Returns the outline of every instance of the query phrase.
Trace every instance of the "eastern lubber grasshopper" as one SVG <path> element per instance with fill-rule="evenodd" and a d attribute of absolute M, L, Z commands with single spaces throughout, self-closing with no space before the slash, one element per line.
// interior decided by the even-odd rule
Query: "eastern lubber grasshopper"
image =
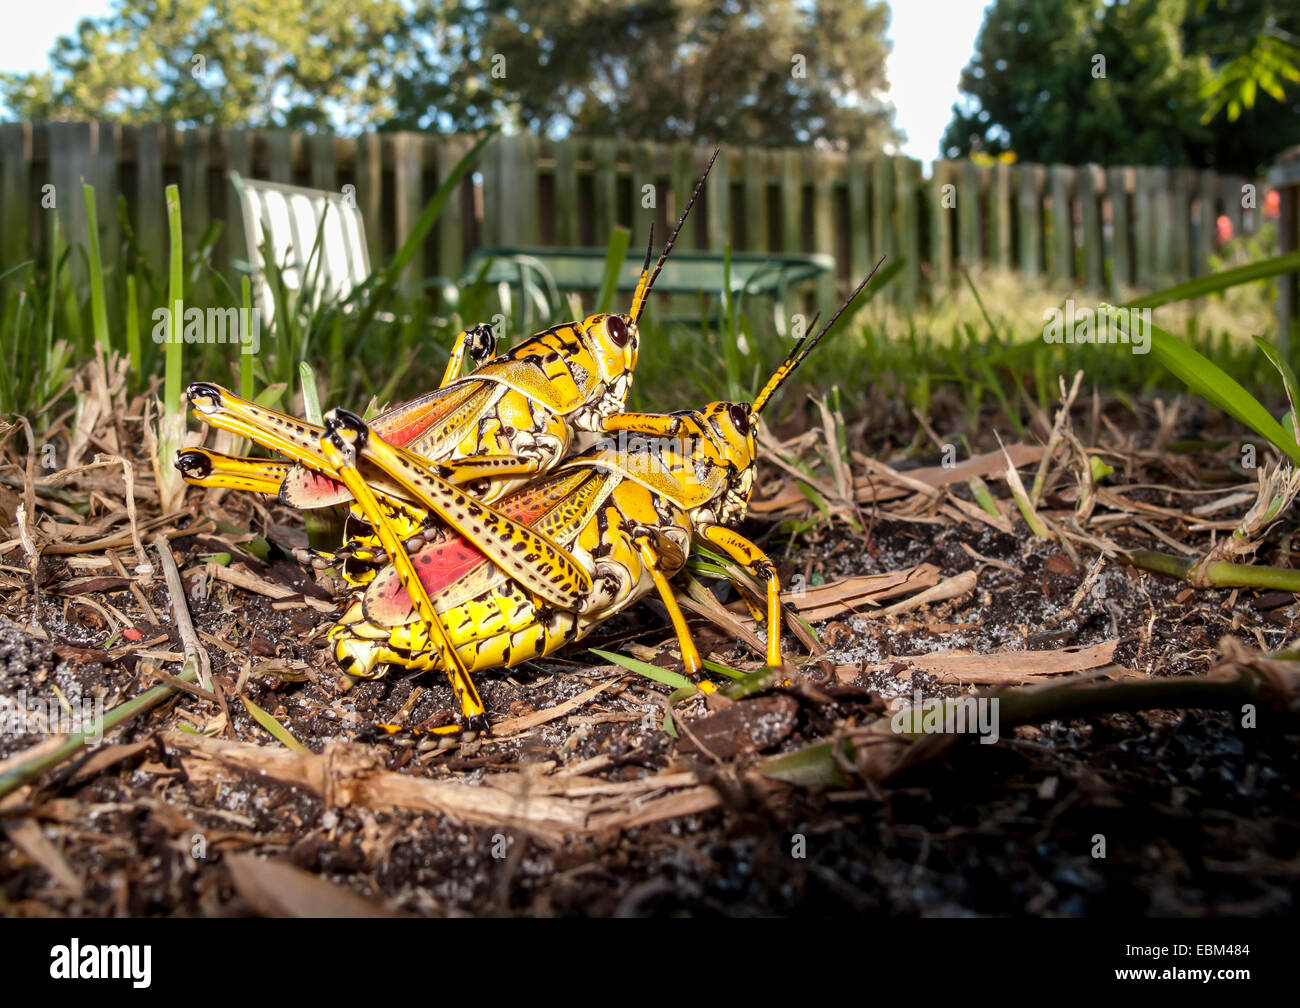
<path fill-rule="evenodd" d="M 482 362 L 495 351 L 496 337 L 490 326 L 480 325 L 461 333 L 439 388 L 373 419 L 370 429 L 390 443 L 439 464 L 438 474 L 486 501 L 497 499 L 552 468 L 568 454 L 579 432 L 604 433 L 607 419 L 623 411 L 637 361 L 640 318 L 655 283 L 717 156 L 716 150 L 651 271 L 653 230 L 629 314 L 599 313 L 542 331 L 498 357 Z M 322 474 L 327 467 L 317 444 L 324 431 L 321 427 L 239 399 L 215 384 L 200 382 L 188 387 L 190 404 L 202 421 L 245 437 L 297 460 L 295 465 L 229 456 L 200 448 L 181 452 L 175 463 L 189 483 L 275 493 L 287 504 L 307 508 L 350 502 L 351 496 L 341 483 Z M 457 378 L 466 348 L 479 366 L 468 376 Z"/>
<path fill-rule="evenodd" d="M 728 526 L 743 516 L 752 489 L 760 415 L 775 393 L 865 286 L 868 276 L 818 334 L 799 342 L 752 403 L 715 402 L 699 410 L 669 414 L 621 414 L 606 421 L 606 432 L 629 431 L 660 440 L 652 452 L 649 442 L 604 440 L 560 463 L 553 471 L 489 505 L 441 477 L 437 465 L 381 438 L 355 414 L 331 409 L 314 453 L 290 444 L 281 450 L 315 467 L 318 451 L 324 474 L 347 487 L 384 554 L 346 568 L 346 576 L 357 588 L 331 636 L 340 665 L 351 676 L 374 677 L 384 664 L 446 671 L 468 726 L 486 728 L 486 716 L 470 673 L 545 656 L 656 590 L 668 610 L 688 673 L 698 675 L 702 664 L 668 580 L 684 566 L 693 538 L 718 548 L 766 582 L 767 663 L 781 666 L 779 582 L 773 565 L 759 548 Z M 377 493 L 362 464 L 401 494 Z M 442 517 L 450 527 L 430 527 L 430 515 Z M 415 533 L 425 537 L 419 548 L 410 548 Z M 460 729 L 454 725 L 432 729 L 439 734 Z"/>

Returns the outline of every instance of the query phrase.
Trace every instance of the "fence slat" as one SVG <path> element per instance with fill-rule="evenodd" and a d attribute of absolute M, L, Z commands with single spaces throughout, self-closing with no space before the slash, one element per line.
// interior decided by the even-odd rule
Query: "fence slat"
<path fill-rule="evenodd" d="M 1042 204 L 1041 200 L 1043 168 L 1039 165 L 1025 163 L 1017 166 L 1017 173 L 1019 177 L 1018 197 L 1019 239 L 1020 248 L 1019 263 L 1020 272 L 1031 280 L 1040 276 L 1043 255 L 1042 236 Z"/>
<path fill-rule="evenodd" d="M 209 130 L 205 127 L 184 129 L 181 144 L 181 155 L 180 190 L 182 217 L 182 234 L 185 254 L 193 253 L 210 222 L 208 182 L 209 160 Z"/>
<path fill-rule="evenodd" d="M 1123 300 L 1123 292 L 1133 283 L 1132 216 L 1128 192 L 1133 187 L 1134 169 L 1121 166 L 1112 166 L 1107 169 L 1107 194 L 1110 207 L 1112 228 L 1110 289 L 1116 301 Z"/>
<path fill-rule="evenodd" d="M 1136 166 L 1135 170 L 1134 220 L 1135 264 L 1135 283 L 1141 289 L 1150 289 L 1155 282 L 1157 257 L 1155 246 L 1155 207 L 1153 199 L 1151 169 L 1146 166 Z"/>
<path fill-rule="evenodd" d="M 437 222 L 437 266 L 440 276 L 454 283 L 459 279 L 464 267 L 465 251 L 465 226 L 464 201 L 465 182 L 450 194 Z M 435 152 L 435 168 L 438 186 L 448 178 L 465 153 L 467 146 L 463 138 L 456 136 L 440 137 Z"/>
<path fill-rule="evenodd" d="M 86 213 L 82 187 L 82 181 L 94 181 L 91 123 L 53 122 L 48 125 L 49 147 L 49 177 L 55 188 L 56 210 L 67 244 L 84 248 L 87 237 Z M 67 260 L 76 283 L 84 284 L 87 278 L 85 258 L 74 253 Z"/>
<path fill-rule="evenodd" d="M 726 151 L 719 153 L 706 183 L 705 199 L 708 236 L 707 249 L 721 253 L 728 244 L 732 243 L 731 224 L 731 183 L 730 160 Z M 736 251 L 733 243 L 731 250 Z"/>
<path fill-rule="evenodd" d="M 678 241 L 681 249 L 830 253 L 838 257 L 835 271 L 816 280 L 816 298 L 825 306 L 840 278 L 861 275 L 881 256 L 906 260 L 905 274 L 886 291 L 890 299 L 907 305 L 952 288 L 954 263 L 1019 269 L 1030 280 L 1048 271 L 1056 281 L 1120 295 L 1132 287 L 1149 289 L 1206 273 L 1218 242 L 1218 218 L 1225 214 L 1235 236 L 1257 231 L 1268 183 L 1184 168 L 1076 166 L 937 161 L 928 180 L 914 161 L 896 157 L 799 149 L 735 148 L 721 152 L 703 199 Z M 223 235 L 211 262 L 220 270 L 245 257 L 237 200 L 224 172 L 335 191 L 354 184 L 373 267 L 383 265 L 409 231 L 438 179 L 445 178 L 473 138 L 405 133 L 363 135 L 354 140 L 285 130 L 248 132 L 92 123 L 0 124 L 0 256 L 8 266 L 33 257 L 45 243 L 51 216 L 38 209 L 42 185 L 54 184 L 58 219 L 72 244 L 86 241 L 82 178 L 96 187 L 105 268 L 113 269 L 121 246 L 115 196 L 124 178 L 129 186 L 128 214 L 143 254 L 160 278 L 166 261 L 165 183 L 180 181 L 187 251 L 192 251 L 214 217 L 224 218 Z M 639 246 L 652 222 L 668 226 L 682 210 L 709 152 L 705 147 L 597 139 L 542 140 L 530 134 L 511 134 L 490 143 L 478 169 L 453 197 L 402 280 L 419 283 L 434 269 L 454 282 L 470 252 L 480 244 L 604 246 L 617 223 L 631 223 Z M 84 256 L 77 252 L 72 267 L 84 281 Z M 1255 187 L 1252 202 L 1242 207 L 1242 186 Z M 644 205 L 647 185 L 654 187 L 654 207 Z"/>
<path fill-rule="evenodd" d="M 896 253 L 894 170 L 891 158 L 880 156 L 875 159 L 872 168 L 872 215 L 873 257 L 892 259 Z M 884 289 L 885 299 L 892 302 L 896 298 L 895 287 L 891 284 Z"/>
<path fill-rule="evenodd" d="M 980 216 L 980 179 L 979 168 L 973 161 L 964 161 L 961 168 L 961 178 L 957 195 L 958 225 L 958 238 L 961 251 L 961 264 L 964 269 L 974 272 L 979 266 L 982 258 L 981 245 L 982 230 Z"/>
<path fill-rule="evenodd" d="M 896 195 L 899 226 L 898 235 L 898 251 L 904 262 L 904 269 L 900 279 L 900 299 L 903 305 L 910 307 L 916 304 L 920 287 L 920 246 L 918 192 L 921 179 L 921 162 L 908 158 L 899 158 L 895 160 L 896 172 Z"/>
<path fill-rule="evenodd" d="M 1013 264 L 1011 197 L 1012 173 L 1008 164 L 999 161 L 991 167 L 992 180 L 989 192 L 989 233 L 991 245 L 990 258 L 1002 269 L 1011 269 Z"/>
<path fill-rule="evenodd" d="M 122 127 L 119 123 L 101 122 L 97 124 L 97 168 L 95 177 L 92 181 L 95 187 L 100 236 L 101 255 L 105 270 L 113 270 L 119 261 L 120 229 L 118 215 L 117 197 L 120 191 L 119 180 L 119 155 Z M 111 291 L 115 288 L 110 284 L 107 288 Z"/>
<path fill-rule="evenodd" d="M 3 260 L 0 267 L 6 270 L 32 257 L 35 244 L 31 239 L 31 223 L 33 216 L 30 170 L 33 153 L 32 124 L 24 122 L 0 122 L 0 152 L 4 153 L 0 166 L 0 245 L 3 250 Z"/>
<path fill-rule="evenodd" d="M 1051 273 L 1054 278 L 1069 283 L 1074 277 L 1073 219 L 1071 197 L 1072 181 L 1069 166 L 1054 164 L 1049 167 L 1049 186 L 1051 202 L 1050 220 L 1051 224 Z"/>
<path fill-rule="evenodd" d="M 395 227 L 394 238 L 398 249 L 412 231 L 423 205 L 421 134 L 407 131 L 393 133 Z M 402 283 L 413 286 L 426 276 L 424 243 L 416 249 L 401 277 Z"/>
<path fill-rule="evenodd" d="M 232 266 L 236 261 L 248 262 L 247 239 L 244 233 L 240 202 L 236 191 L 229 178 L 231 170 L 245 178 L 251 174 L 251 146 L 249 134 L 241 129 L 224 133 L 225 155 L 225 169 L 220 180 L 224 201 L 226 223 L 222 239 L 225 249 L 227 266 Z"/>
<path fill-rule="evenodd" d="M 1175 207 L 1170 168 L 1162 166 L 1156 166 L 1151 169 L 1150 178 L 1152 188 L 1153 222 L 1155 233 L 1155 275 L 1157 283 L 1164 284 L 1171 282 L 1175 271 L 1177 252 L 1175 248 Z"/>
<path fill-rule="evenodd" d="M 656 149 L 654 143 L 644 141 L 634 144 L 632 156 L 632 213 L 633 231 L 630 242 L 634 249 L 646 243 L 651 225 L 659 220 L 663 194 L 660 190 L 656 165 Z M 650 192 L 653 200 L 650 206 L 645 206 L 647 185 L 651 187 Z M 659 235 L 659 242 L 666 240 L 666 232 Z"/>
<path fill-rule="evenodd" d="M 578 199 L 578 178 L 576 160 L 575 141 L 568 137 L 555 143 L 554 191 L 555 197 L 555 231 L 557 244 L 561 246 L 575 246 L 579 243 L 580 227 Z"/>
<path fill-rule="evenodd" d="M 680 144 L 673 148 L 671 164 L 671 190 L 673 201 L 671 216 L 674 221 L 679 217 L 697 181 L 695 173 L 693 148 L 688 145 Z M 695 222 L 687 220 L 677 240 L 677 246 L 685 250 L 693 250 L 697 248 Z"/>
<path fill-rule="evenodd" d="M 803 252 L 803 227 L 804 221 L 802 164 L 798 151 L 786 150 L 781 153 L 782 167 L 780 182 L 781 208 L 782 213 L 781 232 L 782 252 Z"/>
<path fill-rule="evenodd" d="M 1191 202 L 1196 186 L 1196 174 L 1194 170 L 1183 167 L 1173 169 L 1173 223 L 1172 236 L 1174 257 L 1172 279 L 1192 277 L 1194 258 L 1192 245 Z"/>
<path fill-rule="evenodd" d="M 854 151 L 849 153 L 848 172 L 848 216 L 850 261 L 849 276 L 854 279 L 864 276 L 872 264 L 871 258 L 867 168 L 862 153 Z"/>
<path fill-rule="evenodd" d="M 293 181 L 293 136 L 290 131 L 282 129 L 268 131 L 266 135 L 269 161 L 268 170 L 269 181 L 291 185 Z"/>
<path fill-rule="evenodd" d="M 355 149 L 353 171 L 355 179 L 357 205 L 362 215 L 365 227 L 367 250 L 373 271 L 386 263 L 392 252 L 392 245 L 384 240 L 391 230 L 385 228 L 381 212 L 382 208 L 383 184 L 382 136 L 378 134 L 367 134 L 359 138 Z"/>
<path fill-rule="evenodd" d="M 813 181 L 812 225 L 814 249 L 830 253 L 836 248 L 834 224 L 834 207 L 832 154 L 814 151 L 808 154 L 809 172 Z M 818 305 L 829 309 L 834 298 L 836 277 L 833 270 L 819 276 L 817 280 L 816 296 Z"/>
<path fill-rule="evenodd" d="M 1199 172 L 1197 193 L 1198 209 L 1195 244 L 1195 272 L 1197 276 L 1207 275 L 1210 271 L 1210 257 L 1214 254 L 1217 226 L 1218 185 L 1219 180 L 1217 175 L 1210 171 Z"/>
<path fill-rule="evenodd" d="M 603 138 L 592 142 L 594 244 L 601 247 L 606 246 L 617 220 L 617 150 L 615 141 Z"/>
<path fill-rule="evenodd" d="M 337 189 L 336 138 L 331 134 L 317 133 L 311 136 L 309 146 L 310 154 L 311 186 L 318 189 L 333 191 Z"/>
<path fill-rule="evenodd" d="M 1077 190 L 1081 219 L 1084 283 L 1089 291 L 1102 291 L 1104 282 L 1104 254 L 1101 212 L 1101 192 L 1105 182 L 1099 185 L 1099 176 L 1103 178 L 1100 167 L 1089 164 L 1080 167 L 1077 172 Z"/>
<path fill-rule="evenodd" d="M 165 192 L 163 166 L 163 155 L 165 139 L 164 126 L 151 124 L 139 127 L 137 135 L 136 163 L 135 230 L 142 255 L 160 281 L 165 279 Z"/>

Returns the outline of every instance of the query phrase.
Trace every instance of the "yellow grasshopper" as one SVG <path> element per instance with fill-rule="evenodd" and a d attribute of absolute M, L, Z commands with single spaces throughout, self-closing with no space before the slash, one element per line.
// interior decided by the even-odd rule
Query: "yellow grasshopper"
<path fill-rule="evenodd" d="M 603 433 L 608 418 L 623 411 L 637 361 L 640 319 L 649 296 L 717 156 L 715 151 L 651 271 L 653 234 L 628 314 L 599 313 L 547 329 L 457 379 L 465 348 L 476 359 L 495 348 L 495 335 L 489 326 L 478 326 L 460 335 L 440 388 L 375 418 L 370 428 L 386 441 L 439 464 L 439 474 L 486 500 L 494 500 L 550 469 L 568 454 L 579 431 Z M 193 410 L 203 422 L 235 433 L 296 460 L 295 465 L 229 456 L 205 449 L 192 449 L 179 454 L 175 463 L 190 484 L 277 493 L 286 504 L 308 508 L 348 502 L 351 498 L 343 484 L 325 475 L 325 459 L 316 447 L 324 428 L 238 398 L 216 384 L 199 381 L 186 390 Z M 394 491 L 379 479 L 377 489 Z"/>
<path fill-rule="evenodd" d="M 668 580 L 684 565 L 693 539 L 712 544 L 767 583 L 767 663 L 781 666 L 779 582 L 773 565 L 758 547 L 729 527 L 743 516 L 752 490 L 760 415 L 780 387 L 863 289 L 869 275 L 815 337 L 801 339 L 752 403 L 715 402 L 699 410 L 668 414 L 623 414 L 608 420 L 606 431 L 632 431 L 644 436 L 631 442 L 602 441 L 564 461 L 551 472 L 489 505 L 441 477 L 435 464 L 379 437 L 357 415 L 331 409 L 318 445 L 327 476 L 344 483 L 385 554 L 364 571 L 348 570 L 355 594 L 330 636 L 340 665 L 350 676 L 375 677 L 386 663 L 417 670 L 439 669 L 448 674 L 465 726 L 484 729 L 488 720 L 470 673 L 546 656 L 656 590 L 667 607 L 688 673 L 698 676 L 702 664 Z M 380 500 L 361 466 L 375 470 L 414 504 Z M 423 530 L 423 545 L 408 553 L 412 528 Z M 429 526 L 430 515 L 442 517 L 448 528 Z M 460 730 L 453 725 L 433 729 L 439 733 Z"/>

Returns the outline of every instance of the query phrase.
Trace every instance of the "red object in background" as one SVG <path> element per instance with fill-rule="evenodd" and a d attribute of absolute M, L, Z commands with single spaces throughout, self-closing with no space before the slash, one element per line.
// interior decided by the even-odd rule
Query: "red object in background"
<path fill-rule="evenodd" d="M 1264 213 L 1266 217 L 1273 218 L 1278 218 L 1280 214 L 1280 195 L 1279 191 L 1275 189 L 1270 191 L 1267 195 L 1265 200 Z"/>
<path fill-rule="evenodd" d="M 1233 229 L 1231 220 L 1225 215 L 1221 215 L 1217 218 L 1216 225 L 1217 237 L 1219 244 L 1223 244 L 1229 241 L 1233 236 Z"/>

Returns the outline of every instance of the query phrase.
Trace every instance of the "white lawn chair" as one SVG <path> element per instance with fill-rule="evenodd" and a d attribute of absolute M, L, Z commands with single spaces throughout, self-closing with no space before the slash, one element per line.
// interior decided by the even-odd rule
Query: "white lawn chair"
<path fill-rule="evenodd" d="M 342 193 L 244 178 L 232 170 L 229 174 L 241 204 L 248 259 L 246 264 L 237 262 L 235 267 L 249 271 L 254 287 L 254 303 L 259 309 L 265 325 L 272 321 L 275 309 L 262 248 L 268 242 L 286 287 L 297 300 L 306 295 L 310 300 L 298 303 L 301 310 L 315 310 L 323 300 L 343 301 L 371 274 L 362 215 L 354 203 Z"/>

